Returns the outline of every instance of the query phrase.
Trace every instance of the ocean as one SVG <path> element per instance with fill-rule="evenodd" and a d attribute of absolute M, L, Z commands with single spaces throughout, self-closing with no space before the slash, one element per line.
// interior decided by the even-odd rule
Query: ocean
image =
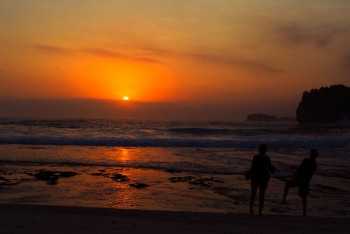
<path fill-rule="evenodd" d="M 161 210 L 230 213 L 249 213 L 250 182 L 244 179 L 244 174 L 250 167 L 251 161 L 261 143 L 268 144 L 268 155 L 276 168 L 276 173 L 272 175 L 266 194 L 265 214 L 302 215 L 301 202 L 297 189 L 291 189 L 287 199 L 287 204 L 281 204 L 284 181 L 292 176 L 303 159 L 309 156 L 310 149 L 317 149 L 319 153 L 317 170 L 311 181 L 308 214 L 314 216 L 349 216 L 350 206 L 350 179 L 350 123 L 342 123 L 330 125 L 316 125 L 303 126 L 293 122 L 232 122 L 212 121 L 206 122 L 184 121 L 152 121 L 96 119 L 39 119 L 9 118 L 0 120 L 0 203 L 14 203 L 118 208 L 127 209 Z M 49 180 L 41 176 L 52 175 Z"/>

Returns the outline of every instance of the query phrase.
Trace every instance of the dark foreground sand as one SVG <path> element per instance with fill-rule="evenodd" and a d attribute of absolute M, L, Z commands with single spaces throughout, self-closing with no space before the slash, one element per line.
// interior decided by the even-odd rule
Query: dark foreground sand
<path fill-rule="evenodd" d="M 307 217 L 285 216 L 274 216 L 268 215 L 264 216 L 250 215 L 178 212 L 160 211 L 122 210 L 98 208 L 68 207 L 27 205 L 0 204 L 0 233 L 46 233 L 50 234 L 59 233 L 267 233 L 271 234 L 292 233 L 305 233 L 309 234 L 316 233 L 347 233 L 350 229 L 350 218 L 329 218 Z"/>

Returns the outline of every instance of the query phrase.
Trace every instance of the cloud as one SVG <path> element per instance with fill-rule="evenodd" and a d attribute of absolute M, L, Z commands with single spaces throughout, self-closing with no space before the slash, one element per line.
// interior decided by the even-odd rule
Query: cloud
<path fill-rule="evenodd" d="M 31 47 L 46 53 L 63 54 L 76 54 L 80 53 L 93 55 L 106 58 L 130 60 L 132 61 L 150 63 L 163 63 L 164 57 L 186 58 L 202 62 L 222 65 L 246 69 L 259 74 L 276 74 L 281 73 L 284 71 L 268 64 L 252 59 L 246 59 L 237 57 L 220 55 L 215 55 L 203 52 L 178 52 L 155 47 L 132 48 L 140 52 L 131 54 L 122 53 L 114 50 L 109 50 L 101 48 L 94 48 L 72 49 L 63 47 L 48 45 L 36 44 Z"/>
<path fill-rule="evenodd" d="M 347 71 L 350 72 L 350 52 L 347 53 L 342 57 L 341 62 L 341 67 Z"/>
<path fill-rule="evenodd" d="M 218 63 L 234 67 L 238 67 L 247 69 L 260 73 L 282 73 L 283 71 L 279 69 L 264 63 L 258 61 L 245 59 L 241 58 L 225 56 L 218 56 L 206 54 L 198 54 L 194 53 L 192 54 L 188 54 L 188 56 L 192 57 L 192 58 L 210 62 L 213 63 Z"/>
<path fill-rule="evenodd" d="M 348 53 L 348 54 L 344 56 L 343 64 L 345 68 L 349 69 L 350 71 L 350 53 Z"/>
<path fill-rule="evenodd" d="M 154 63 L 160 63 L 160 61 L 152 58 L 147 57 L 143 57 L 136 55 L 130 55 L 112 50 L 108 50 L 99 48 L 92 48 L 74 49 L 63 47 L 49 45 L 39 44 L 33 44 L 35 45 L 30 45 L 30 47 L 40 51 L 42 52 L 54 54 L 62 54 L 69 55 L 81 53 L 100 56 L 101 57 L 106 57 L 116 59 L 123 59 L 135 61 L 139 62 Z"/>
<path fill-rule="evenodd" d="M 102 57 L 106 57 L 118 59 L 124 59 L 136 61 L 151 63 L 161 63 L 160 61 L 152 58 L 135 55 L 129 55 L 121 53 L 115 51 L 102 49 L 98 48 L 88 48 L 90 49 L 85 49 L 81 50 L 82 52 L 90 54 L 97 55 Z"/>
<path fill-rule="evenodd" d="M 334 41 L 336 36 L 337 36 L 346 30 L 345 28 L 336 27 L 332 26 L 326 27 L 328 26 L 322 26 L 310 27 L 302 26 L 296 23 L 289 23 L 280 25 L 275 28 L 275 30 L 280 41 L 285 44 L 298 46 L 303 45 L 311 45 L 319 49 L 328 48 Z"/>
<path fill-rule="evenodd" d="M 283 70 L 274 67 L 265 63 L 252 59 L 247 59 L 230 56 L 223 56 L 197 52 L 177 52 L 160 48 L 152 47 L 145 47 L 141 48 L 146 52 L 146 54 L 150 54 L 155 56 L 176 57 L 183 57 L 199 61 L 204 62 L 223 65 L 228 66 L 236 67 L 250 70 L 257 73 L 266 73 L 273 74 L 282 73 Z"/>
<path fill-rule="evenodd" d="M 50 53 L 55 53 L 66 54 L 74 52 L 74 50 L 69 49 L 62 47 L 48 45 L 38 44 L 34 44 L 36 45 L 31 45 L 32 48 L 39 50 L 43 52 Z"/>

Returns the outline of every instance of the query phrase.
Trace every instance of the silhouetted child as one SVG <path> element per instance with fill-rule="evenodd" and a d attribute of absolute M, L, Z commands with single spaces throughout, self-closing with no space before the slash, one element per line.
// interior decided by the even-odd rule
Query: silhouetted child
<path fill-rule="evenodd" d="M 305 158 L 294 175 L 292 180 L 286 181 L 284 191 L 282 203 L 285 203 L 289 188 L 296 187 L 300 188 L 299 189 L 299 195 L 300 195 L 302 199 L 303 209 L 303 215 L 306 216 L 307 201 L 307 197 L 309 193 L 309 183 L 314 173 L 317 168 L 316 158 L 318 155 L 318 151 L 314 149 L 311 149 L 310 154 L 310 158 Z"/>
<path fill-rule="evenodd" d="M 251 185 L 250 208 L 250 213 L 253 213 L 253 208 L 257 191 L 259 187 L 259 215 L 262 215 L 263 205 L 264 207 L 264 202 L 265 192 L 268 186 L 268 182 L 270 178 L 270 172 L 274 174 L 274 168 L 271 163 L 271 161 L 269 157 L 265 155 L 267 151 L 267 147 L 264 143 L 259 146 L 259 154 L 254 156 L 251 167 L 248 173 L 247 179 L 251 179 Z"/>

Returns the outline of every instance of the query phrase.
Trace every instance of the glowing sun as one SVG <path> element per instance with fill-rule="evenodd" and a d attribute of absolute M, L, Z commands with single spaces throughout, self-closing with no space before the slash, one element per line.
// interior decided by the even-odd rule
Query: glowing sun
<path fill-rule="evenodd" d="M 129 99 L 129 97 L 128 96 L 124 96 L 123 99 L 124 101 L 128 101 Z"/>

